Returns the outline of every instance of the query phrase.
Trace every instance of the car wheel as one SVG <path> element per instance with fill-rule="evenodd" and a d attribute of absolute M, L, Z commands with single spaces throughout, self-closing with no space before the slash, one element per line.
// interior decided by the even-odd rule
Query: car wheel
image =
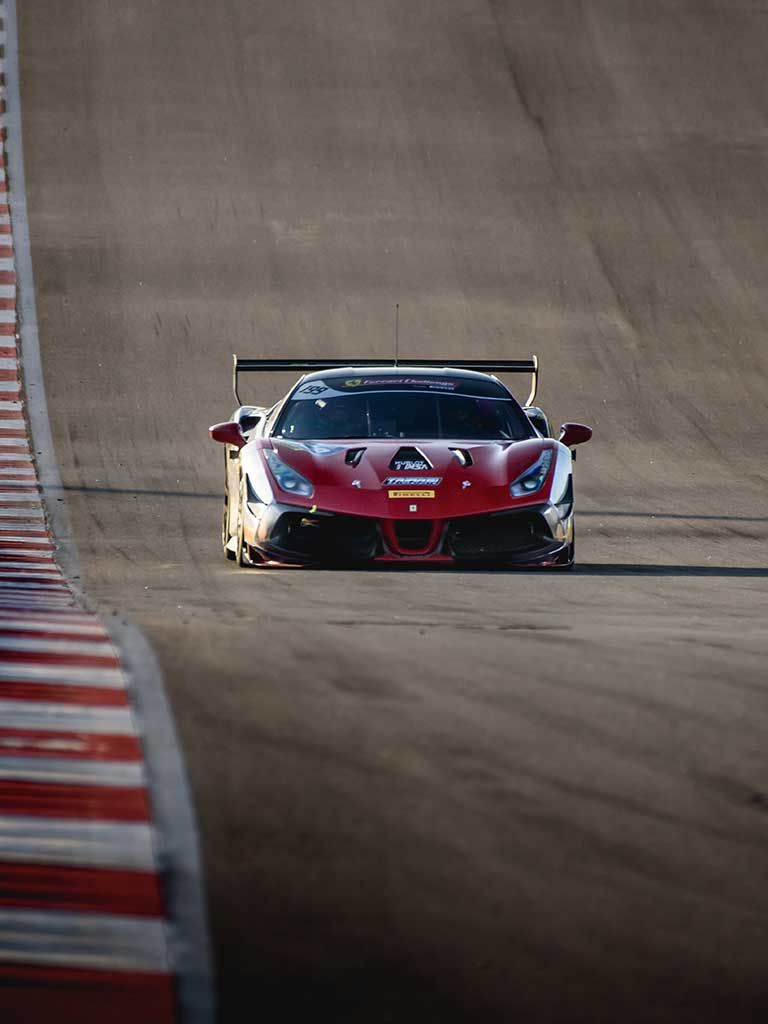
<path fill-rule="evenodd" d="M 237 558 L 236 553 L 227 546 L 230 540 L 229 529 L 229 518 L 228 495 L 224 496 L 221 529 L 221 537 L 224 555 L 228 560 L 233 561 Z"/>
<path fill-rule="evenodd" d="M 554 568 L 563 571 L 573 570 L 575 563 L 576 537 L 575 522 L 573 528 L 572 540 L 568 548 L 560 557 Z"/>
<path fill-rule="evenodd" d="M 249 555 L 248 547 L 245 542 L 244 537 L 244 533 L 242 511 L 244 499 L 244 491 L 241 483 L 240 498 L 238 508 L 237 545 L 236 559 L 240 568 L 252 568 L 254 564 Z"/>

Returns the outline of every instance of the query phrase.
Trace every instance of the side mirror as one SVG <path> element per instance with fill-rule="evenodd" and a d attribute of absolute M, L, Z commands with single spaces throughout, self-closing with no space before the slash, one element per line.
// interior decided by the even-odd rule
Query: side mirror
<path fill-rule="evenodd" d="M 558 440 L 567 447 L 572 447 L 586 442 L 590 440 L 593 434 L 591 427 L 576 423 L 566 423 L 561 426 L 561 431 Z"/>
<path fill-rule="evenodd" d="M 212 440 L 240 448 L 246 444 L 246 440 L 243 436 L 238 424 L 233 421 L 228 421 L 209 427 L 209 434 Z"/>
<path fill-rule="evenodd" d="M 528 419 L 537 431 L 544 437 L 551 437 L 551 432 L 549 423 L 545 414 L 541 408 L 534 406 L 526 406 L 523 410 Z"/>
<path fill-rule="evenodd" d="M 249 414 L 241 417 L 239 421 L 239 425 L 242 432 L 245 433 L 249 432 L 255 428 L 262 420 L 262 416 L 255 414 Z"/>

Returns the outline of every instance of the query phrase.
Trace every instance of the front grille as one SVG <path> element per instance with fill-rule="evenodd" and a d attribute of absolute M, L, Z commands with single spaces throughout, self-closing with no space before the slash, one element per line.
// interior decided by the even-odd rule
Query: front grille
<path fill-rule="evenodd" d="M 525 509 L 505 513 L 463 517 L 455 519 L 450 522 L 446 537 L 446 544 L 457 559 L 512 558 L 544 551 L 553 544 L 553 538 L 546 521 L 538 509 Z"/>
<path fill-rule="evenodd" d="M 379 535 L 374 521 L 368 518 L 348 515 L 316 515 L 291 511 L 282 514 L 272 528 L 268 539 L 269 544 L 282 550 L 314 561 L 367 560 L 375 556 L 379 547 Z"/>
<path fill-rule="evenodd" d="M 395 533 L 399 547 L 403 550 L 416 551 L 423 550 L 428 545 L 434 524 L 431 520 L 396 520 L 394 526 Z"/>

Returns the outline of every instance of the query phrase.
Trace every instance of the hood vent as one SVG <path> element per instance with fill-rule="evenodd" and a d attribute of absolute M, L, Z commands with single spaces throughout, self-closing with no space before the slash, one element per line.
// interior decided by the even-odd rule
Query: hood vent
<path fill-rule="evenodd" d="M 427 471 L 433 468 L 431 463 L 418 448 L 410 446 L 403 446 L 398 451 L 390 462 L 390 469 L 399 472 L 414 472 Z"/>
<path fill-rule="evenodd" d="M 348 450 L 345 456 L 345 464 L 356 467 L 360 462 L 366 450 L 365 446 L 360 448 L 354 448 Z"/>
<path fill-rule="evenodd" d="M 451 451 L 456 458 L 460 465 L 464 467 L 473 465 L 473 461 L 470 453 L 468 450 L 457 448 L 452 448 Z"/>

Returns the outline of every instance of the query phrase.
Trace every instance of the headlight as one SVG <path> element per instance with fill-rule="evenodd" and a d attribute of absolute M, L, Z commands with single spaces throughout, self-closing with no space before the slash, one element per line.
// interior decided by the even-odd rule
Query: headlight
<path fill-rule="evenodd" d="M 264 450 L 264 456 L 271 471 L 279 487 L 284 491 L 310 498 L 313 494 L 313 484 L 302 475 L 282 461 L 276 452 L 272 450 Z"/>
<path fill-rule="evenodd" d="M 258 466 L 258 481 L 254 480 L 248 472 L 245 477 L 246 489 L 246 502 L 249 512 L 256 517 L 260 516 L 265 506 L 271 503 L 273 499 L 272 490 L 267 479 L 266 471 Z"/>
<path fill-rule="evenodd" d="M 553 456 L 552 449 L 547 449 L 541 455 L 537 461 L 527 469 L 514 481 L 510 485 L 510 494 L 514 497 L 522 497 L 537 492 L 543 485 L 549 472 Z"/>

